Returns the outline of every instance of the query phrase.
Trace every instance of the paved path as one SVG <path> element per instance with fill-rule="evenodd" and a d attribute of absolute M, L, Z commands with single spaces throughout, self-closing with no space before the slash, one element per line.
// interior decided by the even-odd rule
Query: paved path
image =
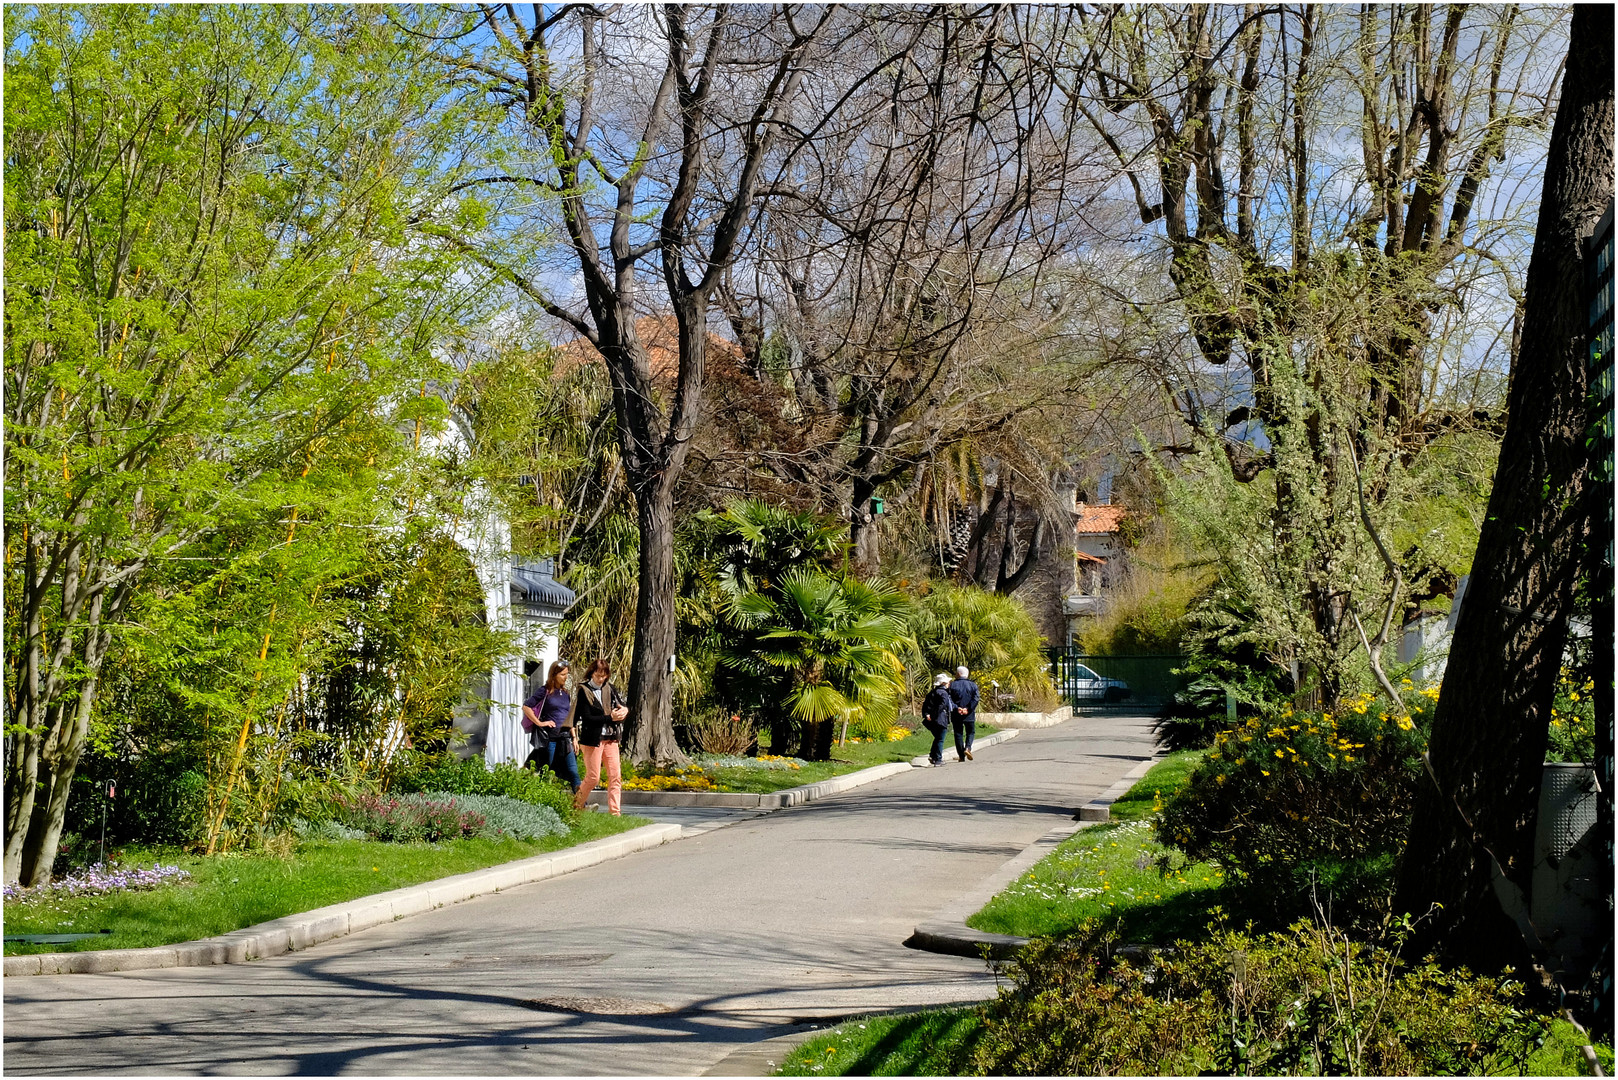
<path fill-rule="evenodd" d="M 916 924 L 987 876 L 1151 753 L 1148 719 L 1098 716 L 1036 731 L 984 751 L 976 762 L 914 772 L 807 805 L 744 819 L 614 862 L 384 925 L 294 954 L 238 966 L 5 979 L 4 1067 L 8 1073 L 583 1075 L 697 1075 L 761 1040 L 855 1013 L 981 999 L 993 995 L 994 982 L 980 961 L 907 950 L 900 945 Z"/>

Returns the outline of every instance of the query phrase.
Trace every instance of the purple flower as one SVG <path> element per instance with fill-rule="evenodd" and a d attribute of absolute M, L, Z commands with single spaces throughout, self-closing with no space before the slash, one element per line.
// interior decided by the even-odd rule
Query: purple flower
<path fill-rule="evenodd" d="M 147 868 L 124 868 L 97 863 L 81 871 L 32 888 L 9 884 L 4 886 L 3 898 L 9 901 L 57 895 L 72 896 L 93 896 L 125 891 L 147 890 L 188 880 L 192 875 L 175 865 L 160 865 Z"/>

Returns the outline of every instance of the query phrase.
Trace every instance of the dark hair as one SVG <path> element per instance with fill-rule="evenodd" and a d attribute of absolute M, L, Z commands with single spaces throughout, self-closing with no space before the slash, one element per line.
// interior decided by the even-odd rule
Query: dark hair
<path fill-rule="evenodd" d="M 611 670 L 611 663 L 604 657 L 599 657 L 588 666 L 583 677 L 587 680 L 591 679 L 598 669 L 601 673 L 603 682 L 610 678 Z"/>
<path fill-rule="evenodd" d="M 566 681 L 566 673 L 570 670 L 570 666 L 565 660 L 559 659 L 550 666 L 544 689 L 548 693 L 561 689 Z"/>

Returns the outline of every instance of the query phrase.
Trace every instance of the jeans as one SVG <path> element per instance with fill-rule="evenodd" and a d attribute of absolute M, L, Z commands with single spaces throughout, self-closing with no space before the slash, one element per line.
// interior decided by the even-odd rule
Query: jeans
<path fill-rule="evenodd" d="M 582 810 L 590 793 L 597 784 L 605 762 L 607 776 L 608 808 L 610 814 L 619 816 L 621 808 L 621 771 L 618 741 L 605 741 L 597 746 L 582 746 L 582 754 L 585 764 L 585 776 L 575 795 L 575 809 Z"/>
<path fill-rule="evenodd" d="M 958 715 L 952 718 L 951 724 L 953 731 L 955 747 L 960 760 L 965 760 L 965 753 L 972 748 L 975 735 L 975 718 L 967 717 L 962 717 Z"/>
<path fill-rule="evenodd" d="M 572 738 L 557 740 L 549 740 L 540 742 L 525 761 L 524 766 L 532 765 L 536 770 L 542 767 L 548 768 L 560 779 L 566 782 L 576 793 L 581 784 Z"/>
<path fill-rule="evenodd" d="M 933 734 L 933 741 L 929 751 L 929 762 L 937 764 L 942 762 L 942 757 L 945 735 L 949 732 L 949 727 L 930 721 L 924 721 L 924 727 Z"/>

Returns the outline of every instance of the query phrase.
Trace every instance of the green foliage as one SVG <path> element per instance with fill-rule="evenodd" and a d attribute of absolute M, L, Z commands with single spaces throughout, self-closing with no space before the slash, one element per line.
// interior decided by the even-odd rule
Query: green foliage
<path fill-rule="evenodd" d="M 973 586 L 937 584 L 919 598 L 913 627 L 921 663 L 912 669 L 912 698 L 924 693 L 934 672 L 953 673 L 960 664 L 969 667 L 985 698 L 984 708 L 992 708 L 995 692 L 1014 694 L 1025 707 L 1038 712 L 1055 704 L 1056 696 L 1049 675 L 1043 640 L 1025 606 L 1013 596 L 1004 596 Z"/>
<path fill-rule="evenodd" d="M 433 756 L 404 754 L 391 778 L 391 789 L 398 792 L 438 792 L 458 795 L 503 796 L 536 806 L 549 807 L 566 824 L 576 820 L 571 789 L 551 773 L 529 771 L 504 762 L 490 769 L 480 757 L 462 759 L 452 754 Z"/>
<path fill-rule="evenodd" d="M 772 589 L 741 594 L 731 601 L 729 612 L 744 636 L 724 651 L 724 664 L 749 678 L 764 710 L 776 714 L 785 713 L 810 733 L 835 722 L 882 724 L 896 718 L 903 689 L 900 651 L 908 646 L 910 601 L 898 591 L 845 578 L 831 577 L 803 566 L 788 571 Z M 825 752 L 799 755 L 823 760 Z"/>
<path fill-rule="evenodd" d="M 1166 942 L 1178 936 L 1198 934 L 1209 919 L 1209 911 L 1223 900 L 1223 872 L 1214 865 L 1169 857 L 1170 853 L 1153 839 L 1149 824 L 1138 821 L 1090 826 L 1068 839 L 966 921 L 977 930 L 1029 937 L 1069 933 L 1093 919 L 1104 919 L 1130 942 Z"/>
<path fill-rule="evenodd" d="M 1290 681 L 1285 672 L 1253 655 L 1250 646 L 1239 646 L 1235 656 L 1216 653 L 1208 641 L 1176 671 L 1186 679 L 1184 686 L 1177 690 L 1154 728 L 1159 744 L 1172 751 L 1206 748 L 1220 731 L 1228 727 L 1228 695 L 1234 698 L 1239 710 L 1257 710 L 1263 713 L 1279 713 L 1286 705 Z"/>
<path fill-rule="evenodd" d="M 1520 1071 L 1548 1031 L 1548 1022 L 1521 1009 L 1522 986 L 1510 980 L 1447 971 L 1431 963 L 1407 966 L 1394 952 L 1348 940 L 1330 927 L 1299 922 L 1282 932 L 1260 935 L 1224 930 L 1203 941 L 1177 941 L 1173 948 L 1136 961 L 1109 951 L 1109 936 L 1094 925 L 1071 938 L 1039 939 L 1011 964 L 1009 984 L 984 1011 L 984 1030 L 967 1071 L 983 1075 L 1223 1074 L 1228 1075 L 1494 1075 Z"/>
<path fill-rule="evenodd" d="M 1156 534 L 1147 536 L 1130 551 L 1127 576 L 1108 593 L 1108 606 L 1101 615 L 1085 619 L 1076 640 L 1085 653 L 1099 655 L 1170 654 L 1179 652 L 1185 635 L 1187 614 L 1209 575 L 1206 568 L 1193 566 L 1172 535 Z M 1123 521 L 1132 529 L 1140 529 L 1140 515 L 1129 515 Z"/>
<path fill-rule="evenodd" d="M 421 73 L 418 44 L 384 13 L 330 8 L 130 6 L 22 9 L 6 22 L 6 376 L 7 692 L 18 752 L 9 756 L 7 877 L 18 874 L 18 844 L 46 863 L 85 732 L 74 711 L 98 707 L 95 753 L 107 763 L 156 755 L 207 782 L 206 843 L 231 845 L 275 832 L 291 787 L 321 782 L 299 757 L 333 732 L 299 724 L 289 699 L 333 652 L 342 590 L 373 558 L 369 538 L 397 528 L 436 478 L 417 463 L 410 434 L 444 416 L 444 401 L 424 389 L 449 375 L 431 347 L 445 326 L 472 316 L 481 281 L 458 275 L 460 255 L 406 237 L 406 223 L 458 219 L 469 207 L 448 197 L 456 142 L 477 136 L 482 103 L 445 94 Z M 121 678 L 121 699 L 96 705 L 100 672 Z M 358 764 L 374 746 L 341 737 L 342 753 Z M 36 684 L 22 670 L 45 657 L 49 668 Z M 162 832 L 188 836 L 191 823 L 168 820 Z"/>
<path fill-rule="evenodd" d="M 982 1023 L 978 1008 L 960 1008 L 891 1015 L 880 1015 L 849 1020 L 792 1048 L 773 1075 L 794 1076 L 957 1076 L 969 1074 L 970 1053 L 981 1032 Z"/>
<path fill-rule="evenodd" d="M 1263 364 L 1256 393 L 1264 443 L 1224 445 L 1211 431 L 1199 434 L 1209 452 L 1186 459 L 1187 468 L 1172 475 L 1158 467 L 1170 512 L 1190 544 L 1212 560 L 1216 581 L 1188 610 L 1186 644 L 1192 652 L 1228 656 L 1245 647 L 1280 671 L 1296 665 L 1302 682 L 1320 691 L 1326 708 L 1370 682 L 1356 618 L 1371 636 L 1389 608 L 1396 612 L 1413 597 L 1443 595 L 1469 567 L 1490 486 L 1497 441 L 1485 431 L 1464 429 L 1414 442 L 1381 405 L 1385 375 L 1368 359 L 1377 346 L 1347 344 L 1427 336 L 1404 303 L 1367 286 L 1364 268 L 1350 260 L 1322 268 L 1321 292 L 1290 314 L 1284 337 L 1250 343 L 1249 355 L 1291 356 L 1296 362 Z M 1393 553 L 1401 573 L 1390 575 L 1378 547 L 1378 537 Z M 1263 467 L 1239 469 L 1232 463 L 1244 457 Z M 1435 399 L 1430 405 L 1441 411 L 1450 403 Z"/>
<path fill-rule="evenodd" d="M 1311 911 L 1314 903 L 1330 904 L 1335 917 L 1358 924 L 1379 917 L 1388 900 L 1394 868 L 1405 842 L 1430 721 L 1431 697 L 1415 694 L 1409 712 L 1388 710 L 1364 694 L 1333 714 L 1293 714 L 1289 708 L 1273 720 L 1250 718 L 1220 733 L 1185 787 L 1169 800 L 1156 824 L 1159 838 L 1194 859 L 1220 864 L 1255 913 L 1282 921 Z"/>

